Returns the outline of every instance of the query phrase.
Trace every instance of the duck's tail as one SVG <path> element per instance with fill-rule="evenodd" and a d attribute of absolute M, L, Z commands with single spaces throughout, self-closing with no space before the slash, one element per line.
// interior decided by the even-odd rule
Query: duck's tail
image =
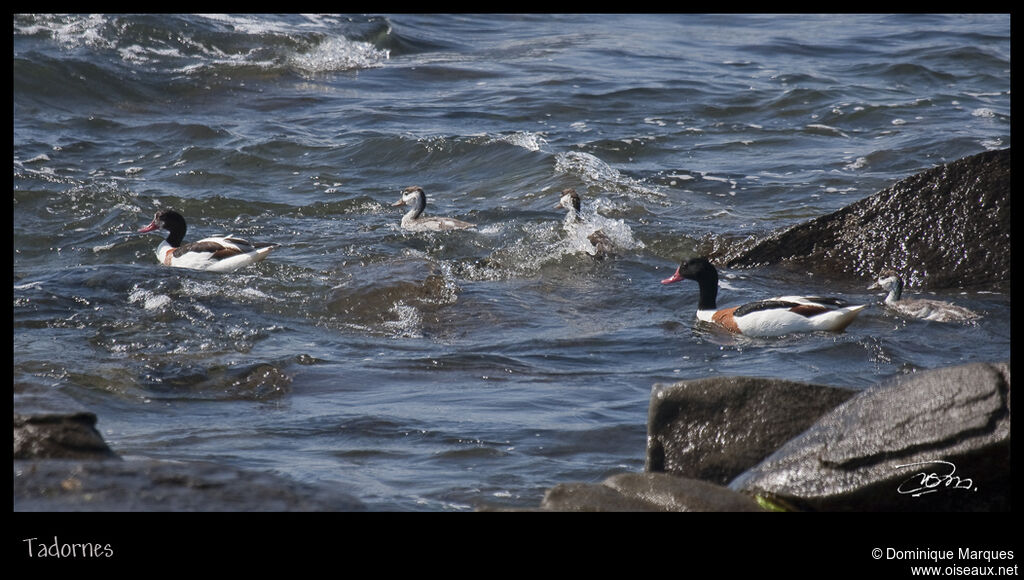
<path fill-rule="evenodd" d="M 828 330 L 839 332 L 843 330 L 856 319 L 860 311 L 864 309 L 868 305 L 857 305 L 838 309 L 828 314 Z"/>

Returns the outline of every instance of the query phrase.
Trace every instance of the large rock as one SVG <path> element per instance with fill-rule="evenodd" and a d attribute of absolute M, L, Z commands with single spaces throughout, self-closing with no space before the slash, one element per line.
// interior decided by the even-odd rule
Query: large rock
<path fill-rule="evenodd" d="M 700 479 L 725 485 L 742 472 L 756 464 L 809 427 L 822 416 L 854 395 L 856 391 L 782 380 L 740 377 L 718 377 L 683 381 L 667 385 L 657 383 L 652 391 L 649 413 L 646 470 Z"/>
<path fill-rule="evenodd" d="M 557 485 L 546 493 L 541 505 L 543 511 L 577 511 L 598 512 L 621 511 L 700 512 L 757 512 L 764 511 L 753 498 L 708 482 L 656 473 L 625 473 L 610 477 L 601 484 L 574 483 Z"/>
<path fill-rule="evenodd" d="M 733 249 L 722 256 L 729 267 L 749 267 L 789 261 L 811 270 L 831 275 L 873 279 L 883 269 L 890 268 L 902 273 L 909 286 L 932 289 L 992 284 L 1009 281 L 1011 269 L 1010 202 L 1010 149 L 985 152 L 925 171 L 902 180 L 890 187 L 833 213 L 774 234 L 748 248 Z"/>
<path fill-rule="evenodd" d="M 162 512 L 281 511 L 360 511 L 366 509 L 361 502 L 349 495 L 326 487 L 300 484 L 272 474 L 248 471 L 207 463 L 145 460 L 103 461 L 53 460 L 14 461 L 14 511 Z"/>
<path fill-rule="evenodd" d="M 867 389 L 825 416 L 810 429 L 734 480 L 729 487 L 791 509 L 826 511 L 986 511 L 1011 509 L 1010 436 L 1010 365 L 977 363 L 902 376 Z"/>
<path fill-rule="evenodd" d="M 109 448 L 95 427 L 97 420 L 96 414 L 87 412 L 75 412 L 71 413 L 52 413 L 32 415 L 13 414 L 13 454 L 15 459 L 52 458 L 79 459 L 118 459 L 117 455 Z"/>

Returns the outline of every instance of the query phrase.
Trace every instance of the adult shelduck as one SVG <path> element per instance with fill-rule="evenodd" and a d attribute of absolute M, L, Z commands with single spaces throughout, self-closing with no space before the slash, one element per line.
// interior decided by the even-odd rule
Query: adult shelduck
<path fill-rule="evenodd" d="M 980 315 L 966 308 L 951 303 L 932 299 L 916 298 L 902 299 L 903 281 L 900 276 L 889 270 L 885 270 L 880 274 L 880 278 L 868 288 L 871 289 L 880 288 L 889 292 L 884 300 L 885 306 L 901 314 L 912 317 L 941 322 L 967 322 L 978 319 Z"/>
<path fill-rule="evenodd" d="M 581 198 L 574 188 L 566 188 L 561 193 L 559 202 L 554 208 L 559 209 L 564 209 L 568 211 L 568 219 L 575 224 L 581 224 L 583 220 L 581 213 Z M 593 249 L 586 252 L 596 259 L 603 259 L 614 255 L 614 245 L 609 236 L 602 229 L 597 229 L 586 237 Z"/>
<path fill-rule="evenodd" d="M 163 228 L 169 232 L 168 237 L 157 247 L 156 254 L 159 262 L 168 266 L 220 272 L 230 272 L 262 260 L 280 244 L 268 243 L 251 243 L 245 240 L 233 237 L 208 237 L 192 243 L 182 243 L 187 229 L 185 220 L 181 214 L 169 209 L 163 209 L 156 212 L 154 218 L 150 224 L 138 230 L 141 234 Z"/>
<path fill-rule="evenodd" d="M 669 284 L 686 279 L 696 280 L 699 286 L 698 319 L 721 327 L 729 331 L 749 336 L 765 337 L 785 335 L 791 333 L 817 331 L 843 331 L 866 305 L 847 306 L 845 301 L 833 298 L 794 296 L 781 296 L 724 309 L 717 309 L 718 277 L 717 270 L 706 258 L 700 257 L 683 261 L 671 277 L 662 280 L 662 284 Z"/>
<path fill-rule="evenodd" d="M 401 221 L 401 228 L 412 231 L 433 231 L 456 230 L 475 227 L 475 224 L 448 217 L 430 217 L 422 215 L 426 206 L 426 194 L 420 186 L 411 186 L 402 190 L 401 198 L 391 206 L 397 206 L 412 205 L 411 209 L 404 215 Z"/>

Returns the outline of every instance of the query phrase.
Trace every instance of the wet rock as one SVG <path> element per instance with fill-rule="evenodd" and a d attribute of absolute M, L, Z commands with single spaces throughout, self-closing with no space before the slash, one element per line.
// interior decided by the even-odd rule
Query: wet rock
<path fill-rule="evenodd" d="M 118 459 L 117 455 L 109 448 L 95 427 L 97 420 L 96 414 L 88 412 L 76 412 L 29 415 L 13 414 L 13 447 L 14 459 L 31 459 L 54 458 L 77 459 Z"/>
<path fill-rule="evenodd" d="M 292 377 L 279 368 L 288 363 L 258 363 L 242 366 L 206 365 L 184 360 L 169 360 L 148 365 L 139 380 L 152 397 L 164 399 L 216 399 L 266 401 L 282 398 L 291 392 Z"/>
<path fill-rule="evenodd" d="M 729 488 L 762 497 L 788 509 L 827 511 L 994 511 L 1011 509 L 1010 438 L 1010 365 L 977 363 L 902 376 L 867 389 L 823 417 L 807 431 L 731 482 Z"/>
<path fill-rule="evenodd" d="M 739 474 L 756 464 L 809 427 L 823 415 L 854 395 L 856 391 L 782 380 L 741 377 L 718 377 L 654 385 L 649 412 L 646 470 L 700 479 L 725 485 Z"/>
<path fill-rule="evenodd" d="M 728 267 L 747 267 L 788 262 L 813 271 L 852 278 L 873 279 L 886 268 L 902 272 L 910 285 L 926 289 L 937 289 L 978 285 L 988 286 L 1010 280 L 1010 149 L 985 152 L 925 171 L 907 178 L 886 189 L 833 213 L 777 233 L 746 247 L 727 251 L 721 256 Z"/>
<path fill-rule="evenodd" d="M 273 364 L 258 364 L 237 373 L 225 391 L 235 398 L 257 400 L 265 400 L 279 397 L 290 392 L 292 378 Z"/>
<path fill-rule="evenodd" d="M 541 508 L 548 511 L 594 511 L 598 512 L 621 511 L 698 512 L 741 512 L 764 511 L 751 497 L 708 482 L 656 473 L 625 473 L 610 477 L 601 484 L 589 484 L 577 483 L 557 485 L 549 490 L 542 501 Z"/>
<path fill-rule="evenodd" d="M 271 474 L 246 471 L 208 463 L 186 463 L 149 460 L 129 460 L 121 461 L 33 460 L 14 462 L 14 510 L 25 512 L 48 511 L 139 512 L 304 511 L 361 511 L 366 509 L 360 501 L 345 493 L 328 487 L 299 484 Z"/>
<path fill-rule="evenodd" d="M 557 484 L 546 492 L 541 504 L 541 510 L 546 511 L 625 512 L 658 511 L 651 505 L 637 498 L 630 498 L 603 484 L 573 483 Z"/>

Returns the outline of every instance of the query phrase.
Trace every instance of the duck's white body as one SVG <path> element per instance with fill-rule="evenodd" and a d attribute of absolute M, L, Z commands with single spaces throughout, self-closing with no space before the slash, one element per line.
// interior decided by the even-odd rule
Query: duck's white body
<path fill-rule="evenodd" d="M 412 231 L 443 231 L 464 229 L 475 227 L 475 224 L 448 217 L 422 216 L 426 205 L 426 194 L 419 186 L 412 186 L 404 189 L 401 197 L 393 206 L 411 205 L 412 207 L 403 217 L 401 221 L 401 228 Z"/>
<path fill-rule="evenodd" d="M 889 290 L 884 302 L 888 308 L 906 316 L 940 322 L 967 322 L 978 319 L 980 315 L 966 308 L 944 301 L 920 298 L 902 299 L 903 280 L 895 274 L 889 274 L 882 277 L 869 287 L 869 289 L 878 288 Z"/>
<path fill-rule="evenodd" d="M 803 296 L 781 296 L 720 310 L 716 304 L 718 285 L 717 270 L 704 258 L 696 258 L 682 263 L 673 276 L 662 281 L 664 285 L 687 279 L 698 281 L 700 292 L 697 314 L 698 320 L 712 324 L 729 331 L 748 336 L 773 337 L 794 333 L 820 331 L 843 331 L 867 305 L 846 306 L 838 299 Z"/>
<path fill-rule="evenodd" d="M 867 305 L 833 308 L 807 301 L 797 303 L 782 301 L 779 297 L 767 300 L 759 303 L 772 303 L 793 304 L 793 306 L 777 306 L 746 313 L 740 316 L 736 315 L 737 307 L 715 310 L 697 310 L 698 320 L 718 325 L 728 330 L 748 336 L 773 337 L 794 333 L 821 331 L 840 331 L 846 328 Z M 807 314 L 800 313 L 801 304 Z"/>
<path fill-rule="evenodd" d="M 172 246 L 165 240 L 158 246 L 156 253 L 158 260 L 163 264 L 169 266 L 217 272 L 230 272 L 250 265 L 265 259 L 276 246 L 256 248 L 244 240 L 228 237 L 210 237 L 197 241 L 195 245 L 204 244 L 212 249 L 212 243 L 220 246 L 222 250 L 213 250 L 203 251 L 191 250 L 175 255 L 176 250 L 181 250 Z M 215 257 L 219 251 L 235 252 L 227 257 L 221 258 Z"/>
<path fill-rule="evenodd" d="M 156 249 L 156 255 L 159 262 L 167 266 L 218 272 L 231 272 L 263 260 L 278 244 L 266 243 L 254 244 L 242 239 L 230 236 L 208 237 L 195 242 L 183 243 L 186 227 L 184 218 L 179 214 L 171 210 L 159 210 L 149 225 L 138 231 L 147 232 L 165 228 L 170 234 Z"/>

